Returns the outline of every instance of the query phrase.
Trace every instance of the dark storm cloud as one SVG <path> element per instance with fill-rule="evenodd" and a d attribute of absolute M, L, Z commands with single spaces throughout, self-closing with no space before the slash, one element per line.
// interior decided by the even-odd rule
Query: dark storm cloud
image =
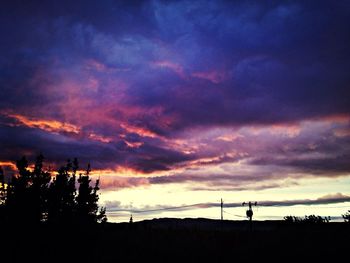
<path fill-rule="evenodd" d="M 166 171 L 197 159 L 202 166 L 201 158 L 214 158 L 210 164 L 232 162 L 249 157 L 250 165 L 274 165 L 314 173 L 344 174 L 350 170 L 346 161 L 349 155 L 349 143 L 347 134 L 341 138 L 329 136 L 328 141 L 318 142 L 318 149 L 324 156 L 297 158 L 296 144 L 303 153 L 302 146 L 314 141 L 315 134 L 308 134 L 293 146 L 294 140 L 287 142 L 280 140 L 256 151 L 244 140 L 238 140 L 229 146 L 247 154 L 243 157 L 230 157 L 224 153 L 229 147 L 209 140 L 196 142 L 212 146 L 195 152 L 187 153 L 170 143 L 184 131 L 200 126 L 204 130 L 217 127 L 235 127 L 291 123 L 334 115 L 349 116 L 350 29 L 348 23 L 350 16 L 350 7 L 348 1 L 266 1 L 109 1 L 99 3 L 93 1 L 3 1 L 0 10 L 0 90 L 0 144 L 5 149 L 0 152 L 2 160 L 13 160 L 25 153 L 32 155 L 42 152 L 50 158 L 59 162 L 69 157 L 79 157 L 84 161 L 94 160 L 96 168 L 114 168 L 119 165 L 145 172 Z M 53 131 L 37 123 L 54 121 L 77 128 L 77 132 Z M 31 118 L 31 127 L 12 116 Z M 191 177 L 175 177 L 169 181 L 192 181 Z M 198 136 L 191 133 L 185 140 Z M 288 150 L 283 150 L 283 144 L 288 144 Z M 161 184 L 164 179 L 152 179 Z M 282 159 L 275 157 L 282 153 Z M 322 131 L 314 130 L 318 135 Z"/>
<path fill-rule="evenodd" d="M 350 169 L 349 159 L 350 155 L 336 155 L 338 156 L 322 157 L 317 158 L 313 157 L 302 159 L 295 156 L 288 159 L 257 159 L 251 162 L 251 164 L 258 165 L 265 165 L 263 164 L 273 165 L 293 167 L 297 171 L 317 175 L 331 176 L 332 175 L 336 176 L 343 175 L 348 173 Z"/>
<path fill-rule="evenodd" d="M 16 59 L 19 69 L 27 71 L 46 62 L 53 56 L 77 62 L 82 57 L 93 57 L 105 63 L 138 66 L 136 82 L 137 98 L 135 102 L 163 106 L 169 111 L 181 116 L 177 123 L 181 127 L 196 124 L 213 125 L 217 123 L 229 124 L 250 123 L 267 123 L 300 119 L 334 113 L 349 113 L 348 92 L 349 78 L 348 74 L 350 33 L 347 23 L 349 16 L 349 7 L 345 2 L 325 3 L 319 2 L 311 4 L 298 1 L 285 3 L 273 2 L 266 4 L 260 2 L 236 3 L 222 1 L 204 4 L 196 1 L 168 2 L 161 1 L 128 3 L 120 1 L 107 1 L 101 4 L 91 1 L 53 1 L 45 4 L 16 2 L 6 2 L 2 17 L 7 22 L 2 27 L 5 33 L 11 31 L 4 40 L 5 67 L 12 66 L 11 72 L 17 72 L 17 64 L 7 64 Z M 153 80 L 141 75 L 151 61 L 166 58 L 181 66 L 188 75 L 195 71 L 208 72 L 215 70 L 227 75 L 227 79 L 218 84 L 194 78 L 186 80 L 159 77 Z M 2 86 L 9 86 L 17 77 L 16 73 L 12 76 L 8 76 Z M 166 47 L 165 55 L 155 52 L 161 45 Z M 19 71 L 20 78 L 28 78 L 28 74 Z M 21 17 L 10 23 L 11 16 Z M 37 96 L 32 95 L 28 103 L 34 100 Z M 203 107 L 211 110 L 206 112 Z"/>
<path fill-rule="evenodd" d="M 180 90 L 170 90 L 163 97 L 169 110 L 182 115 L 179 125 L 211 124 L 271 123 L 302 119 L 334 113 L 348 113 L 348 88 L 349 78 L 347 73 L 349 53 L 346 43 L 349 43 L 349 30 L 345 23 L 349 15 L 349 9 L 340 2 L 331 7 L 324 5 L 305 5 L 300 2 L 294 2 L 266 5 L 255 3 L 232 5 L 224 3 L 201 6 L 196 3 L 185 5 L 160 3 L 156 5 L 156 17 L 161 36 L 166 35 L 172 36 L 176 42 L 168 44 L 178 51 L 177 57 L 179 65 L 183 59 L 183 70 L 201 71 L 209 73 L 214 70 L 222 71 L 228 78 L 220 83 L 204 82 L 195 78 L 184 84 L 179 80 L 179 87 L 186 86 Z M 147 103 L 154 103 L 151 98 L 141 97 L 140 99 Z M 194 55 L 187 56 L 186 51 L 194 51 Z M 202 39 L 206 37 L 212 40 L 208 42 Z"/>
<path fill-rule="evenodd" d="M 278 143 L 275 145 L 266 149 L 260 153 L 260 158 L 256 154 L 249 162 L 249 164 L 260 166 L 269 165 L 273 165 L 281 167 L 287 167 L 291 168 L 296 172 L 300 172 L 320 176 L 336 176 L 348 174 L 350 170 L 349 157 L 349 149 L 350 141 L 348 136 L 340 137 L 335 136 L 325 129 L 317 135 L 308 134 L 307 132 L 299 137 Z"/>

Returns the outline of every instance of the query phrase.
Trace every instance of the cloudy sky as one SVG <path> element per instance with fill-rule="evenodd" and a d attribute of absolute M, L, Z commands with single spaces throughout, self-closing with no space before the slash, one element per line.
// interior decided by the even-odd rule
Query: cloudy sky
<path fill-rule="evenodd" d="M 38 153 L 43 153 L 50 167 L 62 166 L 67 158 L 77 157 L 83 166 L 91 162 L 94 177 L 101 177 L 101 204 L 106 205 L 112 222 L 126 221 L 132 211 L 136 220 L 163 216 L 216 218 L 220 216 L 218 203 L 222 197 L 227 205 L 227 219 L 238 219 L 245 209 L 237 205 L 245 201 L 257 201 L 262 204 L 256 212 L 257 218 L 280 218 L 288 214 L 303 215 L 312 213 L 338 217 L 350 208 L 350 6 L 350 1 L 84 1 L 15 1 L 1 1 L 0 12 L 0 164 L 9 175 L 14 170 L 14 161 L 25 155 L 32 161 Z"/>

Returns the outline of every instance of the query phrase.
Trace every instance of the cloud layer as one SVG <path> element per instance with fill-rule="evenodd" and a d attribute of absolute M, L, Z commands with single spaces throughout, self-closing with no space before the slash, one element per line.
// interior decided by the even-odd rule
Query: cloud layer
<path fill-rule="evenodd" d="M 131 205 L 123 205 L 119 201 L 115 202 L 106 202 L 105 204 L 108 210 L 112 214 L 118 212 L 127 212 L 136 214 L 140 213 L 151 214 L 155 214 L 160 212 L 171 211 L 184 211 L 196 209 L 202 209 L 215 207 L 219 207 L 222 205 L 219 203 L 206 203 L 190 204 L 186 204 L 179 206 L 163 206 L 159 205 L 151 207 L 147 206 L 142 208 L 137 208 Z M 269 201 L 261 201 L 257 203 L 257 206 L 262 207 L 285 207 L 301 205 L 305 206 L 316 205 L 321 205 L 336 204 L 350 202 L 350 197 L 339 193 L 327 195 L 316 199 L 305 199 L 291 200 Z M 238 208 L 244 205 L 241 203 L 225 203 L 224 206 L 226 208 Z"/>
<path fill-rule="evenodd" d="M 4 1 L 0 13 L 1 52 L 0 61 L 0 161 L 8 171 L 14 169 L 10 162 L 25 154 L 32 158 L 41 151 L 52 165 L 62 164 L 67 158 L 77 157 L 84 163 L 91 162 L 97 173 L 114 172 L 112 178 L 106 176 L 103 185 L 104 189 L 117 189 L 152 184 L 192 183 L 192 190 L 225 190 L 264 189 L 298 184 L 298 178 L 348 176 L 350 171 L 350 104 L 349 100 L 350 36 L 349 26 L 350 8 L 346 1 L 294 1 L 288 2 L 232 1 L 145 1 L 136 3 L 127 1 L 104 1 L 102 5 L 92 1 L 53 1 L 47 3 Z M 121 176 L 119 172 L 124 169 L 132 172 L 127 176 Z"/>

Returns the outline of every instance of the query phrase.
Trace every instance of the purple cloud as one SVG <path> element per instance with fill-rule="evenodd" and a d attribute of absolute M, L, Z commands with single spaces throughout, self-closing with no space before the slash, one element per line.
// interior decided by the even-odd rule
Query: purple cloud
<path fill-rule="evenodd" d="M 241 190 L 243 182 L 257 182 L 247 186 L 253 189 L 276 187 L 285 184 L 280 180 L 302 176 L 346 176 L 350 170 L 348 163 L 350 152 L 349 99 L 350 37 L 348 23 L 350 12 L 346 1 L 327 2 L 323 1 L 277 3 L 214 1 L 182 1 L 178 2 L 156 1 L 137 2 L 107 1 L 98 5 L 93 1 L 52 1 L 45 3 L 5 1 L 0 11 L 0 33 L 3 37 L 0 46 L 0 146 L 0 162 L 14 161 L 25 153 L 31 158 L 40 152 L 57 165 L 69 157 L 78 157 L 84 163 L 91 161 L 96 170 L 126 168 L 144 173 L 147 182 L 153 184 L 191 182 L 204 184 L 193 188 L 223 189 L 230 187 Z M 138 185 L 138 179 L 130 179 L 129 183 L 115 184 L 115 188 Z M 156 172 L 162 172 L 163 177 L 153 177 Z M 220 172 L 212 172 L 215 165 Z"/>

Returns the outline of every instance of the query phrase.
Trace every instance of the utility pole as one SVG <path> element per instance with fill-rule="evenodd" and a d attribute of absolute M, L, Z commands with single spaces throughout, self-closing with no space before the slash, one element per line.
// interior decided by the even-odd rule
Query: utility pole
<path fill-rule="evenodd" d="M 246 212 L 247 217 L 248 217 L 250 222 L 252 221 L 253 213 L 252 207 L 253 205 L 257 206 L 257 202 L 254 202 L 254 203 L 250 201 L 248 203 L 244 202 L 243 201 L 242 206 L 248 205 L 249 209 Z"/>
<path fill-rule="evenodd" d="M 243 201 L 242 206 L 248 205 L 249 209 L 246 211 L 246 215 L 249 219 L 250 225 L 250 229 L 252 232 L 252 224 L 253 212 L 252 207 L 253 205 L 257 206 L 257 202 L 254 202 L 254 203 L 250 201 L 248 203 L 244 202 Z"/>
<path fill-rule="evenodd" d="M 221 222 L 223 219 L 223 201 L 221 197 Z"/>

